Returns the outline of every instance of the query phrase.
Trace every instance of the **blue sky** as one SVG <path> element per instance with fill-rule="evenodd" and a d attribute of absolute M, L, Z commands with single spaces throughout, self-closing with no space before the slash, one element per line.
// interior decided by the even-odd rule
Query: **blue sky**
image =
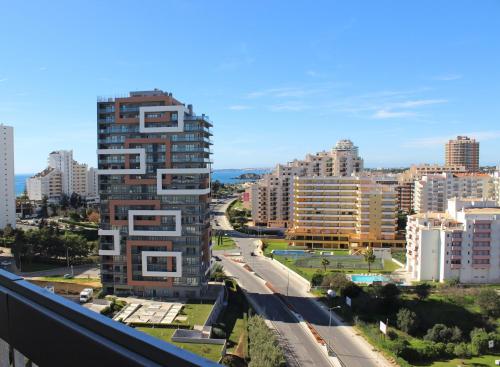
<path fill-rule="evenodd" d="M 96 145 L 96 97 L 123 95 L 129 91 L 159 88 L 172 92 L 181 101 L 194 104 L 196 113 L 207 113 L 214 122 L 214 168 L 267 167 L 331 147 L 338 139 L 349 138 L 358 145 L 368 167 L 389 167 L 425 162 L 443 162 L 443 141 L 457 134 L 469 134 L 481 140 L 481 164 L 498 164 L 500 137 L 500 2 L 495 0 L 469 1 L 448 0 L 379 1 L 144 1 L 2 1 L 0 15 L 0 122 L 15 126 L 17 173 L 30 173 L 43 169 L 50 150 L 73 149 L 76 160 L 94 165 Z"/>

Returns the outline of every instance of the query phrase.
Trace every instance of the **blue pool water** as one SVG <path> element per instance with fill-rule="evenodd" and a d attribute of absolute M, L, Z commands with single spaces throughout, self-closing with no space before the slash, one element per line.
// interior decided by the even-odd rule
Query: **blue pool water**
<path fill-rule="evenodd" d="M 271 252 L 275 255 L 280 256 L 301 256 L 310 255 L 310 254 L 302 250 L 274 250 Z"/>
<path fill-rule="evenodd" d="M 352 274 L 351 279 L 354 283 L 372 283 L 376 281 L 383 282 L 388 282 L 390 279 L 387 277 L 380 275 L 353 275 Z"/>

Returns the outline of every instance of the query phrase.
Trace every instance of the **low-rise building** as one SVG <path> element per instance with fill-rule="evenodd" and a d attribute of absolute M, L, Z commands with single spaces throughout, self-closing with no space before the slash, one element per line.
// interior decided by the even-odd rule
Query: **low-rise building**
<path fill-rule="evenodd" d="M 491 283 L 500 281 L 500 209 L 493 200 L 475 199 L 455 199 L 448 200 L 448 209 L 445 213 L 429 212 L 412 215 L 408 217 L 407 230 L 407 258 L 406 267 L 413 280 L 418 281 L 432 280 L 441 282 L 451 279 L 457 279 L 462 283 Z"/>

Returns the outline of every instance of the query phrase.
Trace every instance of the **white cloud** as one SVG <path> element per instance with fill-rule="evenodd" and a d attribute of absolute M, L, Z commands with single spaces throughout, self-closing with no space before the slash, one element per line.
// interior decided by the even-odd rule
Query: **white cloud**
<path fill-rule="evenodd" d="M 294 98 L 303 97 L 319 93 L 325 91 L 325 89 L 315 88 L 288 87 L 281 87 L 279 88 L 272 88 L 251 92 L 247 94 L 247 98 L 258 98 L 263 97 L 282 98 L 286 98 L 290 97 Z"/>
<path fill-rule="evenodd" d="M 247 105 L 232 105 L 227 108 L 230 110 L 238 111 L 251 109 L 251 107 Z"/>
<path fill-rule="evenodd" d="M 287 102 L 279 104 L 272 105 L 268 107 L 271 111 L 277 112 L 284 111 L 295 111 L 295 112 L 307 110 L 312 108 L 312 106 L 305 104 L 301 102 L 293 101 L 289 101 L 291 102 Z"/>
<path fill-rule="evenodd" d="M 448 73 L 450 74 L 444 74 L 433 77 L 432 79 L 442 81 L 451 81 L 460 79 L 464 76 L 460 74 Z"/>
<path fill-rule="evenodd" d="M 394 107 L 406 108 L 410 108 L 424 106 L 430 105 L 447 103 L 449 101 L 445 99 L 422 99 L 420 100 L 412 100 L 401 102 L 396 103 L 395 102 Z"/>
<path fill-rule="evenodd" d="M 399 118 L 412 117 L 416 115 L 416 113 L 415 112 L 407 111 L 394 111 L 383 109 L 376 111 L 372 116 L 372 118 L 377 119 L 384 119 Z"/>

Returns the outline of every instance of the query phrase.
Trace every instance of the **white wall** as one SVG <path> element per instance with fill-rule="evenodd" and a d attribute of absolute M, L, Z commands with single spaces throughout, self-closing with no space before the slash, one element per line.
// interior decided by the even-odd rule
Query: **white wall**
<path fill-rule="evenodd" d="M 16 209 L 15 204 L 15 192 L 14 169 L 14 141 L 13 128 L 5 125 L 0 125 L 0 228 L 3 229 L 8 223 L 15 229 L 16 221 L 15 213 Z"/>

